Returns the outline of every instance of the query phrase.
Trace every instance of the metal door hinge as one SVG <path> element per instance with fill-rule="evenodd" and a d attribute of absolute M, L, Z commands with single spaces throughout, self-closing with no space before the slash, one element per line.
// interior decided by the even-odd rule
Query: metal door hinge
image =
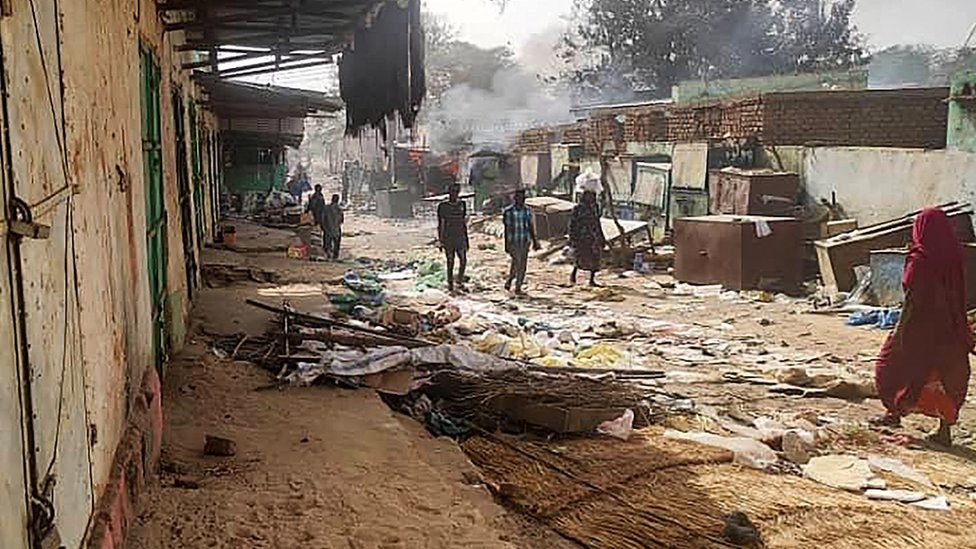
<path fill-rule="evenodd" d="M 36 239 L 45 239 L 49 238 L 51 230 L 50 226 L 34 222 L 32 216 L 30 207 L 24 200 L 17 198 L 13 198 L 13 208 L 16 218 L 9 221 L 9 229 L 11 233 L 21 237 Z"/>
<path fill-rule="evenodd" d="M 39 239 L 41 240 L 49 238 L 51 230 L 50 226 L 45 225 L 32 222 L 27 222 L 16 220 L 9 222 L 10 232 L 16 235 L 32 239 Z"/>

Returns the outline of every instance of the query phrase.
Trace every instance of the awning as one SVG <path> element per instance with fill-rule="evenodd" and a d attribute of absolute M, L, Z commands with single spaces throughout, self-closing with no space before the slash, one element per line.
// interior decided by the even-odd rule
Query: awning
<path fill-rule="evenodd" d="M 204 104 L 220 118 L 222 131 L 226 142 L 234 142 L 265 146 L 299 146 L 304 136 L 304 120 L 307 116 L 325 114 L 341 110 L 341 101 L 322 93 L 283 87 L 224 80 L 209 75 L 198 79 L 208 97 Z"/>
<path fill-rule="evenodd" d="M 340 111 L 343 107 L 341 100 L 319 92 L 284 87 L 225 80 L 210 76 L 203 76 L 197 79 L 209 96 L 209 106 L 214 113 L 222 117 L 296 118 L 303 118 L 309 115 L 322 114 Z"/>
<path fill-rule="evenodd" d="M 177 48 L 183 51 L 197 51 L 206 53 L 206 58 L 185 64 L 183 68 L 204 69 L 224 77 L 252 75 L 331 63 L 333 56 L 349 43 L 356 28 L 364 22 L 383 1 L 376 0 L 253 0 L 244 3 L 240 0 L 159 0 L 158 10 L 166 15 L 166 31 L 185 31 L 185 42 Z"/>

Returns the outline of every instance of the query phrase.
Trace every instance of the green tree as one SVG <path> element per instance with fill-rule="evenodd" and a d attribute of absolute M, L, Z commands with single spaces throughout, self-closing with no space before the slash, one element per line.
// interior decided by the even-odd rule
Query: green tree
<path fill-rule="evenodd" d="M 579 23 L 566 38 L 560 52 L 565 60 L 573 65 L 568 75 L 579 84 L 597 89 L 614 86 L 667 95 L 671 86 L 682 80 L 701 78 L 726 78 L 811 70 L 821 68 L 845 68 L 862 64 L 865 59 L 861 39 L 851 22 L 854 0 L 839 0 L 829 3 L 822 0 L 576 0 L 575 10 Z"/>

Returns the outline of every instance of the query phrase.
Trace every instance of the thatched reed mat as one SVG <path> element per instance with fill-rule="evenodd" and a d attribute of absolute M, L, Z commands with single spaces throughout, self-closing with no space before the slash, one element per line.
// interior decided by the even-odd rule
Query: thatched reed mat
<path fill-rule="evenodd" d="M 663 439 L 661 429 L 651 428 L 635 433 L 627 443 L 603 437 L 544 443 L 478 436 L 462 444 L 466 453 L 481 470 L 488 485 L 509 505 L 544 522 L 564 536 L 587 546 L 611 549 L 654 547 L 726 547 L 722 537 L 723 515 L 741 509 L 758 525 L 765 547 L 879 548 L 926 547 L 976 547 L 976 515 L 971 508 L 942 512 L 920 510 L 895 503 L 875 503 L 862 496 L 828 488 L 795 476 L 770 474 L 733 465 L 730 452 L 688 442 Z"/>

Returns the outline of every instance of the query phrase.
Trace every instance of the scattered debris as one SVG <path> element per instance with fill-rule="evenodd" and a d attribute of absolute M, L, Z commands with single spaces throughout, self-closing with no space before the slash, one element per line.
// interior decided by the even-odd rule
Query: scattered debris
<path fill-rule="evenodd" d="M 201 277 L 204 284 L 209 288 L 224 287 L 243 282 L 272 283 L 278 281 L 278 274 L 272 271 L 258 268 L 230 264 L 204 263 L 201 268 Z"/>
<path fill-rule="evenodd" d="M 850 315 L 847 321 L 848 326 L 873 326 L 880 329 L 890 329 L 896 326 L 900 318 L 901 310 L 896 308 L 882 308 L 855 312 Z"/>
<path fill-rule="evenodd" d="M 886 472 L 902 478 L 909 481 L 931 488 L 936 488 L 928 476 L 905 464 L 901 461 L 894 458 L 879 456 L 869 456 L 868 463 L 873 470 Z"/>
<path fill-rule="evenodd" d="M 210 456 L 230 457 L 236 455 L 236 442 L 232 440 L 225 438 L 210 435 L 206 435 L 204 450 L 204 454 Z"/>
<path fill-rule="evenodd" d="M 815 435 L 803 429 L 789 429 L 782 434 L 782 446 L 784 457 L 789 461 L 798 465 L 807 465 L 816 449 Z"/>
<path fill-rule="evenodd" d="M 804 476 L 814 481 L 831 487 L 853 492 L 859 492 L 867 488 L 884 489 L 884 482 L 874 476 L 867 460 L 848 455 L 828 455 L 813 458 L 804 466 L 803 471 Z"/>
<path fill-rule="evenodd" d="M 922 493 L 908 490 L 895 490 L 869 489 L 865 491 L 865 496 L 870 499 L 882 501 L 891 501 L 903 503 L 914 503 L 927 499 L 926 495 Z"/>
<path fill-rule="evenodd" d="M 180 476 L 173 479 L 173 487 L 179 489 L 196 490 L 201 488 L 200 483 L 196 480 L 185 477 Z"/>
<path fill-rule="evenodd" d="M 601 423 L 597 428 L 598 433 L 614 437 L 623 440 L 628 440 L 633 430 L 634 414 L 632 410 L 628 409 L 619 418 Z"/>
<path fill-rule="evenodd" d="M 758 544 L 760 540 L 759 532 L 757 528 L 744 512 L 740 511 L 734 511 L 724 517 L 723 537 L 730 542 L 738 546 L 752 546 Z"/>
<path fill-rule="evenodd" d="M 664 433 L 665 438 L 695 442 L 706 445 L 726 449 L 734 454 L 734 463 L 756 469 L 764 469 L 776 463 L 778 459 L 775 452 L 765 444 L 752 438 L 742 437 L 725 437 L 703 432 L 685 432 L 669 430 Z"/>
<path fill-rule="evenodd" d="M 910 505 L 927 510 L 936 511 L 947 511 L 951 508 L 947 497 L 943 496 L 939 496 L 912 503 Z"/>

